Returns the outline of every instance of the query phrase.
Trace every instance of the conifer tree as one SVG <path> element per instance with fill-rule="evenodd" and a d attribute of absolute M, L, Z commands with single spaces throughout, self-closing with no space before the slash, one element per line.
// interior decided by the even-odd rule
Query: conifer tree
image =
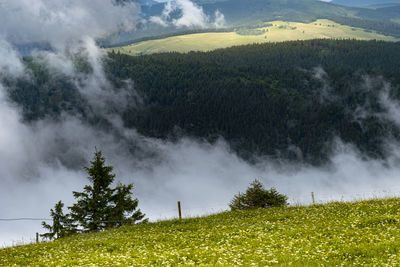
<path fill-rule="evenodd" d="M 132 199 L 133 184 L 126 185 L 118 184 L 116 188 L 110 188 L 115 178 L 115 174 L 112 173 L 114 167 L 105 165 L 105 159 L 102 155 L 101 151 L 96 151 L 90 167 L 84 167 L 88 174 L 88 178 L 92 185 L 86 185 L 83 192 L 73 192 L 74 197 L 78 200 L 70 209 L 72 218 L 80 224 L 83 230 L 90 231 L 102 230 L 109 227 L 116 227 L 128 222 L 133 223 L 143 219 L 144 215 L 140 210 L 136 210 L 138 203 L 138 199 Z"/>
<path fill-rule="evenodd" d="M 55 238 L 61 238 L 76 232 L 76 226 L 73 222 L 73 220 L 68 213 L 64 215 L 63 211 L 64 203 L 61 201 L 55 204 L 54 210 L 52 209 L 50 210 L 50 214 L 52 218 L 52 226 L 43 221 L 42 226 L 50 232 L 41 235 L 41 237 L 51 240 Z"/>
<path fill-rule="evenodd" d="M 266 190 L 260 181 L 256 179 L 250 185 L 247 189 L 245 193 L 240 193 L 234 196 L 229 205 L 232 210 L 241 210 L 259 208 L 264 208 L 286 206 L 288 197 L 279 193 L 276 189 L 272 188 L 270 190 Z"/>

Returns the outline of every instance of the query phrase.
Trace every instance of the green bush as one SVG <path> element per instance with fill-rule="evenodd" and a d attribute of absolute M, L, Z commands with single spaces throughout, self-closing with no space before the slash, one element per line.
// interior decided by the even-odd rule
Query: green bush
<path fill-rule="evenodd" d="M 276 189 L 272 188 L 270 190 L 266 190 L 263 186 L 261 182 L 257 180 L 254 180 L 247 189 L 245 193 L 240 193 L 234 196 L 229 205 L 232 210 L 241 210 L 259 208 L 278 207 L 287 205 L 287 196 L 279 193 Z"/>

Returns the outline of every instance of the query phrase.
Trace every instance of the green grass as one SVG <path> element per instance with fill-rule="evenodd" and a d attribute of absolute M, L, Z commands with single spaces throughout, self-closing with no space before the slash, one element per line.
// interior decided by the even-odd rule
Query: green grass
<path fill-rule="evenodd" d="M 109 49 L 123 53 L 133 55 L 147 54 L 176 51 L 177 52 L 202 51 L 207 51 L 234 46 L 256 43 L 275 42 L 279 42 L 297 40 L 324 39 L 347 39 L 370 40 L 374 39 L 388 41 L 400 41 L 400 39 L 370 31 L 365 31 L 364 29 L 341 25 L 329 20 L 321 20 L 310 23 L 304 23 L 277 21 L 265 23 L 268 24 L 273 24 L 273 26 L 257 28 L 257 29 L 266 32 L 260 35 L 241 35 L 235 32 L 211 33 L 205 33 L 191 34 L 171 37 L 163 39 L 146 41 L 127 46 L 116 48 Z"/>
<path fill-rule="evenodd" d="M 77 235 L 52 242 L 0 249 L 0 266 L 20 265 L 24 266 L 79 265 L 91 265 L 102 266 L 122 264 L 126 266 L 173 265 L 197 264 L 202 265 L 254 265 L 258 266 L 275 265 L 312 266 L 366 265 L 373 266 L 400 266 L 400 199 L 362 201 L 354 203 L 334 203 L 303 207 L 290 207 L 238 212 L 228 212 L 201 218 L 186 219 L 181 221 L 174 220 L 135 226 L 127 226 L 106 232 Z"/>

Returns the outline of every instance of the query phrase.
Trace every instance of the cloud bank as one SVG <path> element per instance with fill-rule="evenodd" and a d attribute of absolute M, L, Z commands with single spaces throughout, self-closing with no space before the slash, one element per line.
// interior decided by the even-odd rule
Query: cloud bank
<path fill-rule="evenodd" d="M 48 42 L 57 47 L 63 47 L 67 44 L 88 36 L 94 38 L 98 38 L 117 30 L 122 29 L 128 30 L 134 28 L 139 9 L 133 2 L 127 2 L 123 5 L 116 5 L 112 0 L 94 0 L 90 1 L 68 0 L 4 0 L 0 2 L 0 36 L 12 43 L 17 44 L 35 42 Z"/>

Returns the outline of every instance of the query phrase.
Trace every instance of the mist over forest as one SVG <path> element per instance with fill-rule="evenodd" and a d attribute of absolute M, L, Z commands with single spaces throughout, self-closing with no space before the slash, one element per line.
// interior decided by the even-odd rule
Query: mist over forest
<path fill-rule="evenodd" d="M 400 44 L 373 41 L 337 40 L 318 40 L 242 46 L 208 52 L 171 53 L 134 57 L 101 49 L 98 40 L 108 37 L 110 32 L 131 32 L 144 23 L 138 3 L 128 1 L 117 4 L 112 1 L 32 1 L 13 0 L 0 3 L 0 194 L 0 218 L 48 218 L 49 209 L 61 198 L 68 206 L 74 201 L 71 192 L 82 188 L 88 182 L 83 166 L 87 166 L 96 148 L 102 150 L 108 164 L 114 166 L 117 181 L 135 184 L 134 194 L 139 200 L 139 208 L 152 220 L 176 217 L 176 201 L 182 201 L 184 214 L 188 216 L 225 210 L 234 194 L 244 189 L 255 178 L 287 195 L 291 203 L 307 204 L 311 201 L 309 192 L 316 192 L 319 201 L 350 199 L 396 193 L 399 188 L 400 136 Z M 165 12 L 159 17 L 174 26 L 219 26 L 224 14 L 202 17 L 199 6 L 189 1 L 180 1 L 170 10 L 179 10 L 187 15 L 176 21 Z M 0 245 L 31 237 L 40 229 L 40 222 L 0 223 Z M 198 20 L 190 20 L 193 13 Z M 27 53 L 20 53 L 25 46 Z"/>

